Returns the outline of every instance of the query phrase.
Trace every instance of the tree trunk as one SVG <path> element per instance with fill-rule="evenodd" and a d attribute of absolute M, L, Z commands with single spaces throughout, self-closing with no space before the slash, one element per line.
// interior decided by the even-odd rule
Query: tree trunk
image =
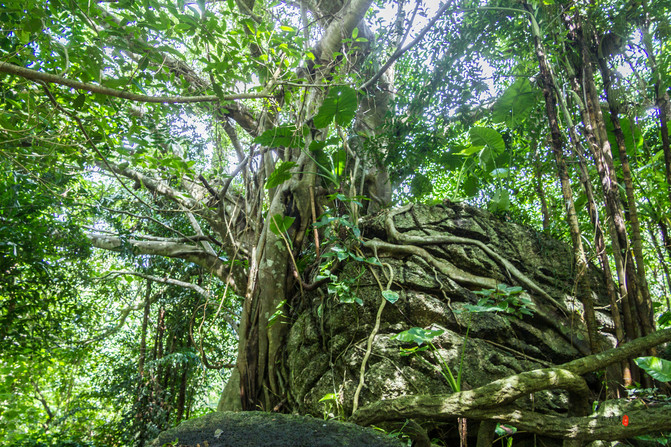
<path fill-rule="evenodd" d="M 645 15 L 645 23 L 641 30 L 643 35 L 643 42 L 645 50 L 647 54 L 651 69 L 655 77 L 654 92 L 655 90 L 655 102 L 657 106 L 659 115 L 661 137 L 665 163 L 665 171 L 669 201 L 671 204 L 671 147 L 669 137 L 668 121 L 669 117 L 668 114 L 671 108 L 668 93 L 663 86 L 660 72 L 660 68 L 656 60 L 650 30 L 652 23 L 648 8 L 647 1 L 643 0 L 642 5 Z"/>
<path fill-rule="evenodd" d="M 240 385 L 239 392 L 242 410 L 279 410 L 285 398 L 282 355 L 283 340 L 288 328 L 282 316 L 288 310 L 287 305 L 293 302 L 296 292 L 295 287 L 301 280 L 295 260 L 302 247 L 307 228 L 312 222 L 310 191 L 317 191 L 317 166 L 307 150 L 287 150 L 282 155 L 283 161 L 294 161 L 296 165 L 291 171 L 291 178 L 269 192 L 270 201 L 266 218 L 253 249 L 246 294 L 240 322 L 237 370 L 233 375 L 239 374 Z M 336 15 L 320 15 L 329 19 L 322 38 L 313 50 L 319 64 L 309 66 L 308 75 L 312 84 L 317 85 L 330 75 L 340 60 L 332 56 L 341 49 L 342 39 L 351 36 L 352 31 L 359 23 L 373 0 L 354 0 L 346 4 L 338 11 L 336 3 L 323 6 L 335 7 Z M 310 89 L 296 110 L 300 110 L 298 128 L 308 123 L 323 101 L 324 92 L 316 89 Z M 273 221 L 274 216 L 288 216 L 296 218 L 287 232 L 272 230 L 277 228 Z M 326 133 L 312 126 L 310 135 L 306 136 L 306 148 L 310 141 L 324 139 Z M 235 393 L 235 388 L 228 387 L 223 391 L 229 395 L 220 400 L 220 409 L 226 409 L 236 398 L 231 398 L 230 393 Z"/>
<path fill-rule="evenodd" d="M 534 166 L 535 188 L 538 197 L 541 203 L 542 226 L 545 233 L 549 232 L 550 226 L 550 217 L 547 204 L 547 201 L 542 181 L 542 164 L 537 149 L 537 138 L 532 138 L 533 150 L 535 159 Z"/>
<path fill-rule="evenodd" d="M 533 15 L 533 9 L 525 2 L 527 10 L 531 16 L 534 44 L 540 70 L 539 83 L 542 89 L 545 101 L 547 117 L 551 133 L 551 144 L 557 165 L 571 236 L 577 272 L 576 274 L 577 292 L 578 297 L 583 305 L 583 314 L 588 331 L 591 351 L 595 353 L 599 351 L 597 340 L 597 326 L 591 289 L 586 274 L 588 267 L 572 195 L 572 190 L 563 151 L 563 145 L 561 133 L 559 128 L 556 103 L 554 92 L 556 88 L 542 43 L 538 26 Z"/>
<path fill-rule="evenodd" d="M 622 173 L 628 204 L 628 218 L 631 229 L 631 240 L 638 278 L 638 288 L 640 295 L 640 313 L 643 319 L 644 329 L 647 321 L 653 324 L 652 329 L 648 328 L 646 334 L 651 330 L 654 330 L 654 319 L 652 309 L 652 303 L 647 282 L 642 244 L 641 233 L 633 182 L 624 135 L 621 126 L 619 116 L 619 105 L 612 93 L 612 85 L 614 78 L 605 58 L 601 57 L 598 60 L 604 84 L 604 88 L 609 106 L 610 118 L 613 125 L 622 169 Z"/>
<path fill-rule="evenodd" d="M 637 277 L 630 256 L 622 252 L 629 245 L 623 218 L 617 182 L 614 172 L 608 139 L 594 84 L 589 45 L 585 40 L 583 29 L 578 16 L 575 23 L 574 38 L 582 56 L 582 66 L 576 67 L 576 71 L 582 84 L 582 95 L 585 101 L 582 111 L 586 137 L 600 177 L 607 213 L 610 223 L 611 242 L 625 318 L 625 331 L 630 339 L 637 338 L 643 333 L 638 315 L 638 310 L 635 304 L 636 284 Z"/>

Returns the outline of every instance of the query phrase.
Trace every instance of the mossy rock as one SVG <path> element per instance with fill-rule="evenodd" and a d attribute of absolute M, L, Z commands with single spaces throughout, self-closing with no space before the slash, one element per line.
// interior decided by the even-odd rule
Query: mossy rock
<path fill-rule="evenodd" d="M 399 440 L 388 436 L 373 429 L 333 420 L 323 420 L 307 416 L 303 416 L 261 412 L 217 412 L 186 421 L 177 427 L 163 432 L 149 446 L 154 447 L 245 447 L 268 446 L 323 447 L 359 446 L 382 447 L 399 447 L 403 445 Z"/>

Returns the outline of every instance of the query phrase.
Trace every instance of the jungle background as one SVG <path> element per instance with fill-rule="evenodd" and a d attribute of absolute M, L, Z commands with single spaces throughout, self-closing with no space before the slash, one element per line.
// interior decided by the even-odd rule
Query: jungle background
<path fill-rule="evenodd" d="M 285 403 L 279 361 L 291 322 L 290 310 L 306 289 L 324 286 L 330 299 L 342 306 L 363 306 L 355 288 L 339 277 L 341 265 L 357 261 L 384 270 L 358 221 L 406 203 L 462 202 L 486 209 L 503 222 L 515 222 L 567 243 L 574 267 L 574 293 L 581 305 L 590 353 L 600 352 L 589 267 L 601 268 L 600 288 L 618 345 L 671 327 L 671 153 L 668 128 L 671 70 L 670 1 L 457 0 L 449 2 L 342 0 L 255 1 L 7 0 L 0 12 L 0 438 L 6 445 L 139 446 L 183 420 L 214 411 L 232 374 L 239 379 L 225 394 L 221 408 L 280 410 Z M 632 360 L 619 363 L 622 393 L 660 387 Z M 487 302 L 492 312 L 507 312 L 506 304 Z M 665 363 L 658 363 L 656 380 L 668 377 Z M 392 306 L 398 298 L 387 286 L 383 296 Z M 650 356 L 665 355 L 651 347 Z"/>

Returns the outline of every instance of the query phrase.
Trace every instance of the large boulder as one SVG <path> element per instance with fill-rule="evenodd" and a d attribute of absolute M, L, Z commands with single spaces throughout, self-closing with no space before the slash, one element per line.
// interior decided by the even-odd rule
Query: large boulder
<path fill-rule="evenodd" d="M 290 409 L 301 414 L 344 416 L 351 414 L 363 358 L 369 355 L 358 405 L 408 394 L 435 394 L 452 392 L 441 372 L 440 362 L 443 358 L 454 374 L 462 367 L 462 389 L 471 389 L 519 372 L 560 364 L 587 354 L 589 349 L 580 302 L 574 297 L 575 277 L 573 256 L 570 247 L 537 231 L 504 220 L 490 213 L 458 203 L 445 203 L 435 206 L 411 205 L 362 219 L 359 224 L 365 243 L 341 243 L 345 250 L 378 259 L 384 268 L 350 260 L 337 272 L 338 282 L 352 280 L 348 287 L 364 304 L 344 303 L 325 286 L 307 294 L 295 308 L 294 319 L 286 345 L 285 366 Z M 393 336 L 414 327 L 444 331 L 432 341 L 435 348 L 409 355 L 402 350 L 414 345 L 399 341 Z M 519 403 L 545 411 L 565 411 L 567 398 L 563 393 L 540 392 Z M 595 270 L 588 272 L 597 308 L 607 310 L 601 277 Z M 390 290 L 399 294 L 398 302 L 385 304 L 369 354 L 367 344 L 375 325 L 378 312 L 390 279 Z M 512 314 L 476 306 L 483 296 L 496 288 L 490 303 L 508 301 Z M 608 315 L 605 311 L 596 316 L 603 329 L 601 342 L 605 348 L 613 343 Z"/>
<path fill-rule="evenodd" d="M 401 447 L 401 441 L 385 435 L 375 430 L 333 420 L 322 420 L 311 417 L 262 412 L 217 412 L 185 421 L 181 425 L 163 432 L 151 443 L 150 447 L 299 447 Z"/>

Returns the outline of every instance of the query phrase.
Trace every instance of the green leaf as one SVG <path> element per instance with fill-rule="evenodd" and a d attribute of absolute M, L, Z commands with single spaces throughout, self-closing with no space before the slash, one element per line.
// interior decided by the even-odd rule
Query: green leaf
<path fill-rule="evenodd" d="M 499 436 L 504 436 L 511 435 L 517 432 L 517 428 L 509 425 L 499 424 L 497 424 L 497 426 L 495 430 L 495 433 Z"/>
<path fill-rule="evenodd" d="M 397 292 L 389 290 L 384 290 L 383 292 L 382 290 L 382 295 L 388 302 L 392 304 L 399 300 L 399 295 Z"/>
<path fill-rule="evenodd" d="M 276 147 L 280 146 L 284 147 L 301 148 L 304 146 L 302 137 L 296 126 L 290 125 L 286 125 L 270 129 L 254 139 L 255 143 L 268 147 Z"/>
<path fill-rule="evenodd" d="M 463 190 L 465 194 L 469 197 L 473 197 L 478 194 L 479 190 L 479 180 L 477 176 L 472 175 L 467 177 L 463 184 Z"/>
<path fill-rule="evenodd" d="M 469 132 L 471 142 L 473 146 L 487 146 L 496 152 L 500 153 L 505 150 L 505 144 L 503 138 L 499 132 L 494 129 L 482 127 L 472 127 Z"/>
<path fill-rule="evenodd" d="M 327 128 L 333 120 L 340 126 L 347 126 L 355 116 L 358 104 L 356 91 L 352 88 L 347 86 L 334 86 L 329 91 L 326 96 L 322 105 L 317 113 L 313 118 L 314 125 L 318 128 Z"/>
<path fill-rule="evenodd" d="M 331 393 L 324 395 L 318 402 L 332 401 L 336 401 L 338 400 L 338 396 L 337 395 L 333 393 Z"/>
<path fill-rule="evenodd" d="M 347 152 L 343 149 L 335 152 L 332 156 L 332 162 L 335 176 L 338 177 L 342 176 L 345 170 L 346 166 Z"/>
<path fill-rule="evenodd" d="M 284 216 L 278 213 L 272 217 L 270 225 L 270 231 L 279 236 L 282 234 L 286 233 L 291 226 L 295 220 L 295 218 L 290 216 Z"/>
<path fill-rule="evenodd" d="M 494 192 L 491 198 L 490 202 L 488 206 L 489 211 L 493 213 L 500 213 L 508 211 L 510 208 L 510 201 L 509 192 L 504 189 L 499 189 Z"/>
<path fill-rule="evenodd" d="M 432 193 L 433 191 L 433 182 L 425 175 L 420 173 L 416 173 L 411 182 L 410 188 L 411 194 L 419 198 Z"/>
<path fill-rule="evenodd" d="M 86 99 L 86 95 L 84 94 L 80 94 L 74 99 L 72 104 L 74 109 L 80 110 L 85 103 Z"/>
<path fill-rule="evenodd" d="M 41 19 L 36 17 L 33 17 L 27 21 L 24 28 L 26 32 L 32 33 L 35 32 L 41 31 L 43 27 L 43 24 Z"/>
<path fill-rule="evenodd" d="M 634 360 L 639 367 L 647 372 L 653 378 L 661 382 L 667 382 L 671 381 L 671 361 L 651 356 L 646 357 L 639 357 Z"/>
<path fill-rule="evenodd" d="M 276 187 L 291 178 L 291 174 L 290 169 L 298 164 L 294 162 L 283 162 L 281 161 L 276 167 L 274 171 L 270 174 L 265 186 L 266 189 L 270 189 Z"/>
<path fill-rule="evenodd" d="M 435 338 L 443 334 L 445 330 L 426 330 L 422 328 L 417 327 L 413 327 L 392 337 L 398 340 L 403 342 L 407 342 L 416 343 L 417 345 L 421 345 L 426 342 L 429 342 Z"/>
<path fill-rule="evenodd" d="M 481 151 L 484 147 L 485 146 L 479 145 L 472 145 L 462 149 L 459 153 L 458 151 L 458 155 L 469 156 L 470 156 Z"/>
<path fill-rule="evenodd" d="M 529 116 L 532 108 L 534 108 L 538 102 L 540 94 L 539 90 L 534 88 L 528 78 L 524 77 L 519 79 L 505 91 L 492 107 L 492 120 L 497 123 L 504 122 L 512 128 L 526 120 Z"/>
<path fill-rule="evenodd" d="M 508 178 L 510 172 L 508 168 L 497 168 L 490 172 L 490 175 L 494 178 Z"/>
<path fill-rule="evenodd" d="M 620 125 L 625 142 L 625 146 L 630 157 L 635 157 L 643 146 L 644 140 L 639 125 L 634 125 L 633 128 L 629 119 L 625 117 L 619 117 Z M 619 148 L 617 144 L 617 140 L 615 134 L 614 126 L 608 112 L 604 112 L 604 119 L 614 159 L 619 161 Z"/>

